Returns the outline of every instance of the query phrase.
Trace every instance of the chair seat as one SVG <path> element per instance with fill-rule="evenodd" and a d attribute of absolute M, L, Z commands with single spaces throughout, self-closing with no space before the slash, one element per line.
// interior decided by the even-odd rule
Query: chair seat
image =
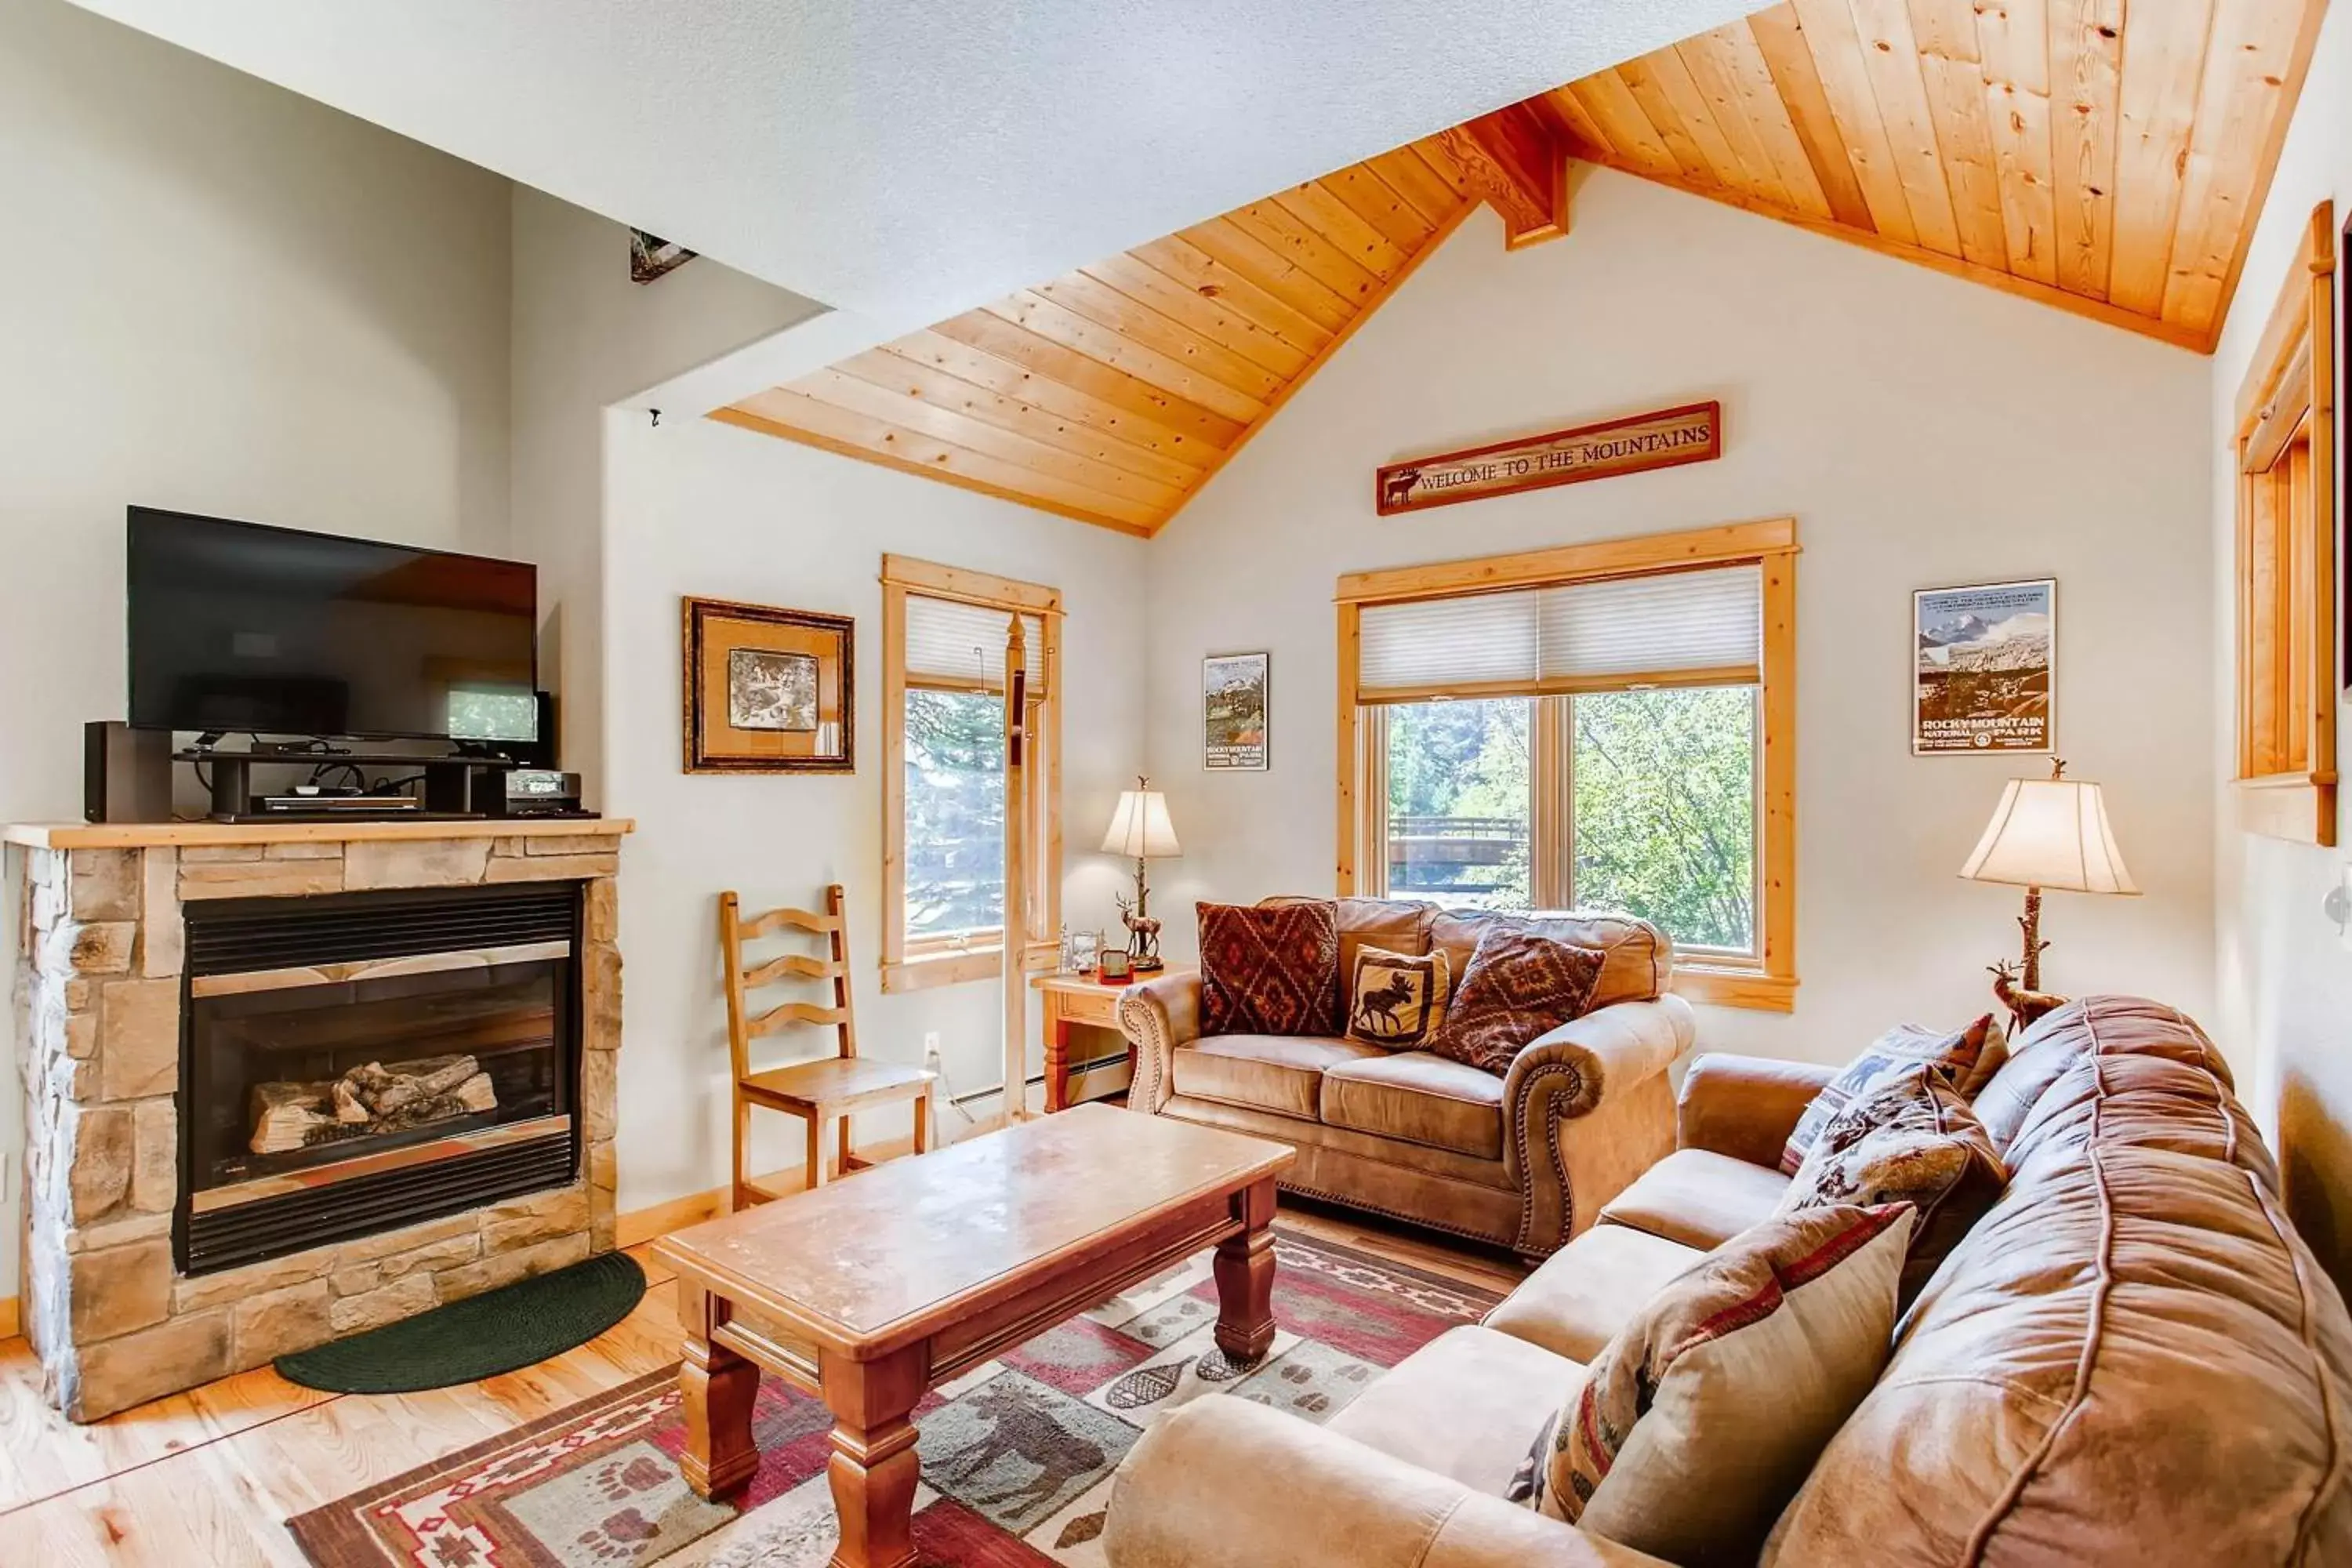
<path fill-rule="evenodd" d="M 1319 1118 L 1328 1125 L 1455 1152 L 1493 1162 L 1503 1159 L 1502 1107 L 1505 1079 L 1493 1073 L 1419 1049 L 1334 1063 L 1322 1073 Z"/>
<path fill-rule="evenodd" d="M 1321 1073 L 1340 1062 L 1388 1055 L 1379 1047 L 1337 1037 L 1234 1034 L 1202 1037 L 1174 1052 L 1171 1075 L 1177 1094 L 1314 1121 L 1319 1120 Z"/>
<path fill-rule="evenodd" d="M 840 1110 L 864 1102 L 884 1102 L 910 1097 L 931 1085 L 937 1076 L 929 1069 L 867 1058 L 821 1058 L 755 1073 L 740 1081 L 740 1089 L 747 1097 L 774 1104 Z"/>
<path fill-rule="evenodd" d="M 1770 1215 L 1790 1184 L 1790 1178 L 1774 1170 L 1705 1150 L 1685 1148 L 1665 1156 L 1601 1208 L 1600 1221 L 1632 1227 L 1706 1252 Z"/>

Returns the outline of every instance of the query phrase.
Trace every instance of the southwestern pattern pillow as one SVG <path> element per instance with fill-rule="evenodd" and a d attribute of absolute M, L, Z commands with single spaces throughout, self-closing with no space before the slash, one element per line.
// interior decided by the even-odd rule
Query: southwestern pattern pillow
<path fill-rule="evenodd" d="M 1736 1237 L 1655 1293 L 1589 1365 L 1561 1410 L 1547 1423 L 1507 1496 L 1611 1540 L 1682 1564 L 1754 1563 L 1770 1529 L 1837 1430 L 1874 1385 L 1891 1354 L 1896 1286 L 1914 1218 L 1907 1205 L 1821 1207 L 1768 1220 Z"/>
<path fill-rule="evenodd" d="M 1329 900 L 1306 900 L 1263 906 L 1198 905 L 1202 1035 L 1239 1034 L 1330 1036 L 1342 1032 L 1336 904 Z"/>
<path fill-rule="evenodd" d="M 1844 1068 L 1813 1100 L 1785 1144 L 1780 1165 L 1782 1173 L 1793 1175 L 1830 1120 L 1875 1080 L 1916 1063 L 1929 1064 L 1967 1100 L 1972 1100 L 2007 1061 L 2006 1041 L 1989 1013 L 1959 1030 L 1944 1034 L 1915 1025 L 1900 1025 L 1886 1033 Z"/>
<path fill-rule="evenodd" d="M 1500 925 L 1481 936 L 1442 1026 L 1432 1036 L 1428 1049 L 1502 1077 L 1517 1054 L 1540 1036 L 1582 1015 L 1588 1006 L 1607 958 L 1603 951 L 1576 945 Z"/>
<path fill-rule="evenodd" d="M 1369 946 L 1358 950 L 1347 1034 L 1349 1038 L 1394 1050 L 1422 1048 L 1447 1016 L 1451 976 L 1449 959 L 1442 949 L 1416 958 Z"/>
<path fill-rule="evenodd" d="M 2000 1197 L 2009 1177 L 1983 1126 L 1936 1066 L 1921 1061 L 1874 1082 L 1826 1124 L 1775 1211 L 1784 1216 L 1820 1206 L 1906 1203 L 1919 1215 L 1903 1272 L 1901 1299 L 1907 1306 L 1950 1252 Z"/>

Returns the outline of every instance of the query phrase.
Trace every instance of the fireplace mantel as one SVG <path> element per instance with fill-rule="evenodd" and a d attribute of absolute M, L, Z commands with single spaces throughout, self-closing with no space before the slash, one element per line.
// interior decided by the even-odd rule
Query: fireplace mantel
<path fill-rule="evenodd" d="M 512 837 L 523 839 L 618 837 L 634 830 L 632 818 L 547 818 L 415 821 L 234 823 L 197 820 L 160 823 L 62 823 L 16 824 L 0 827 L 0 841 L 21 847 L 58 850 L 383 842 Z"/>
<path fill-rule="evenodd" d="M 51 1399 L 73 1419 L 89 1420 L 573 1261 L 614 1246 L 615 1070 L 621 1025 L 616 877 L 626 819 L 498 821 L 104 824 L 28 824 L 0 828 L 24 893 L 16 1006 L 26 1102 L 23 1321 Z M 179 1122 L 188 988 L 184 904 L 199 900 L 299 898 L 407 889 L 450 889 L 569 881 L 583 889 L 579 953 L 579 1161 L 569 1184 L 444 1217 L 194 1277 L 176 1271 L 171 1231 L 182 1197 Z"/>

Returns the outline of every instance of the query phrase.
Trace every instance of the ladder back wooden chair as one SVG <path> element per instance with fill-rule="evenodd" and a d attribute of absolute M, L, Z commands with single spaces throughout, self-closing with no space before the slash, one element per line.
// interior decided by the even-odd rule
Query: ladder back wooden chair
<path fill-rule="evenodd" d="M 824 1136 L 828 1123 L 837 1122 L 841 1174 L 869 1164 L 853 1153 L 850 1118 L 856 1112 L 902 1101 L 913 1102 L 913 1151 L 920 1155 L 928 1147 L 932 1071 L 857 1057 L 843 886 L 828 887 L 824 914 L 783 907 L 744 920 L 736 891 L 720 894 L 719 913 L 733 1075 L 732 1202 L 736 1209 L 789 1194 L 751 1182 L 745 1168 L 750 1114 L 755 1107 L 798 1115 L 807 1122 L 807 1185 L 813 1188 L 826 1182 Z M 794 1026 L 830 1027 L 838 1031 L 835 1054 L 756 1071 L 750 1063 L 751 1040 Z M 830 981 L 833 999 L 831 1007 L 786 1000 L 755 1015 L 750 1008 L 750 993 L 780 982 Z M 825 938 L 824 958 L 791 952 L 746 964 L 744 944 L 782 932 L 805 932 Z"/>

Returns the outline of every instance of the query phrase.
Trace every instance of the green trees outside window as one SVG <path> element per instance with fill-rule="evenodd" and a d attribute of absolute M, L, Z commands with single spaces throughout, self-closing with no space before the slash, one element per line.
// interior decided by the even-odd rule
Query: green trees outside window
<path fill-rule="evenodd" d="M 1388 892 L 1456 906 L 1519 910 L 1546 906 L 1625 910 L 1654 921 L 1684 947 L 1752 955 L 1756 951 L 1758 687 L 1632 689 L 1558 697 L 1468 700 L 1391 705 L 1387 710 Z M 1560 767 L 1537 765 L 1544 744 L 1561 747 Z"/>

